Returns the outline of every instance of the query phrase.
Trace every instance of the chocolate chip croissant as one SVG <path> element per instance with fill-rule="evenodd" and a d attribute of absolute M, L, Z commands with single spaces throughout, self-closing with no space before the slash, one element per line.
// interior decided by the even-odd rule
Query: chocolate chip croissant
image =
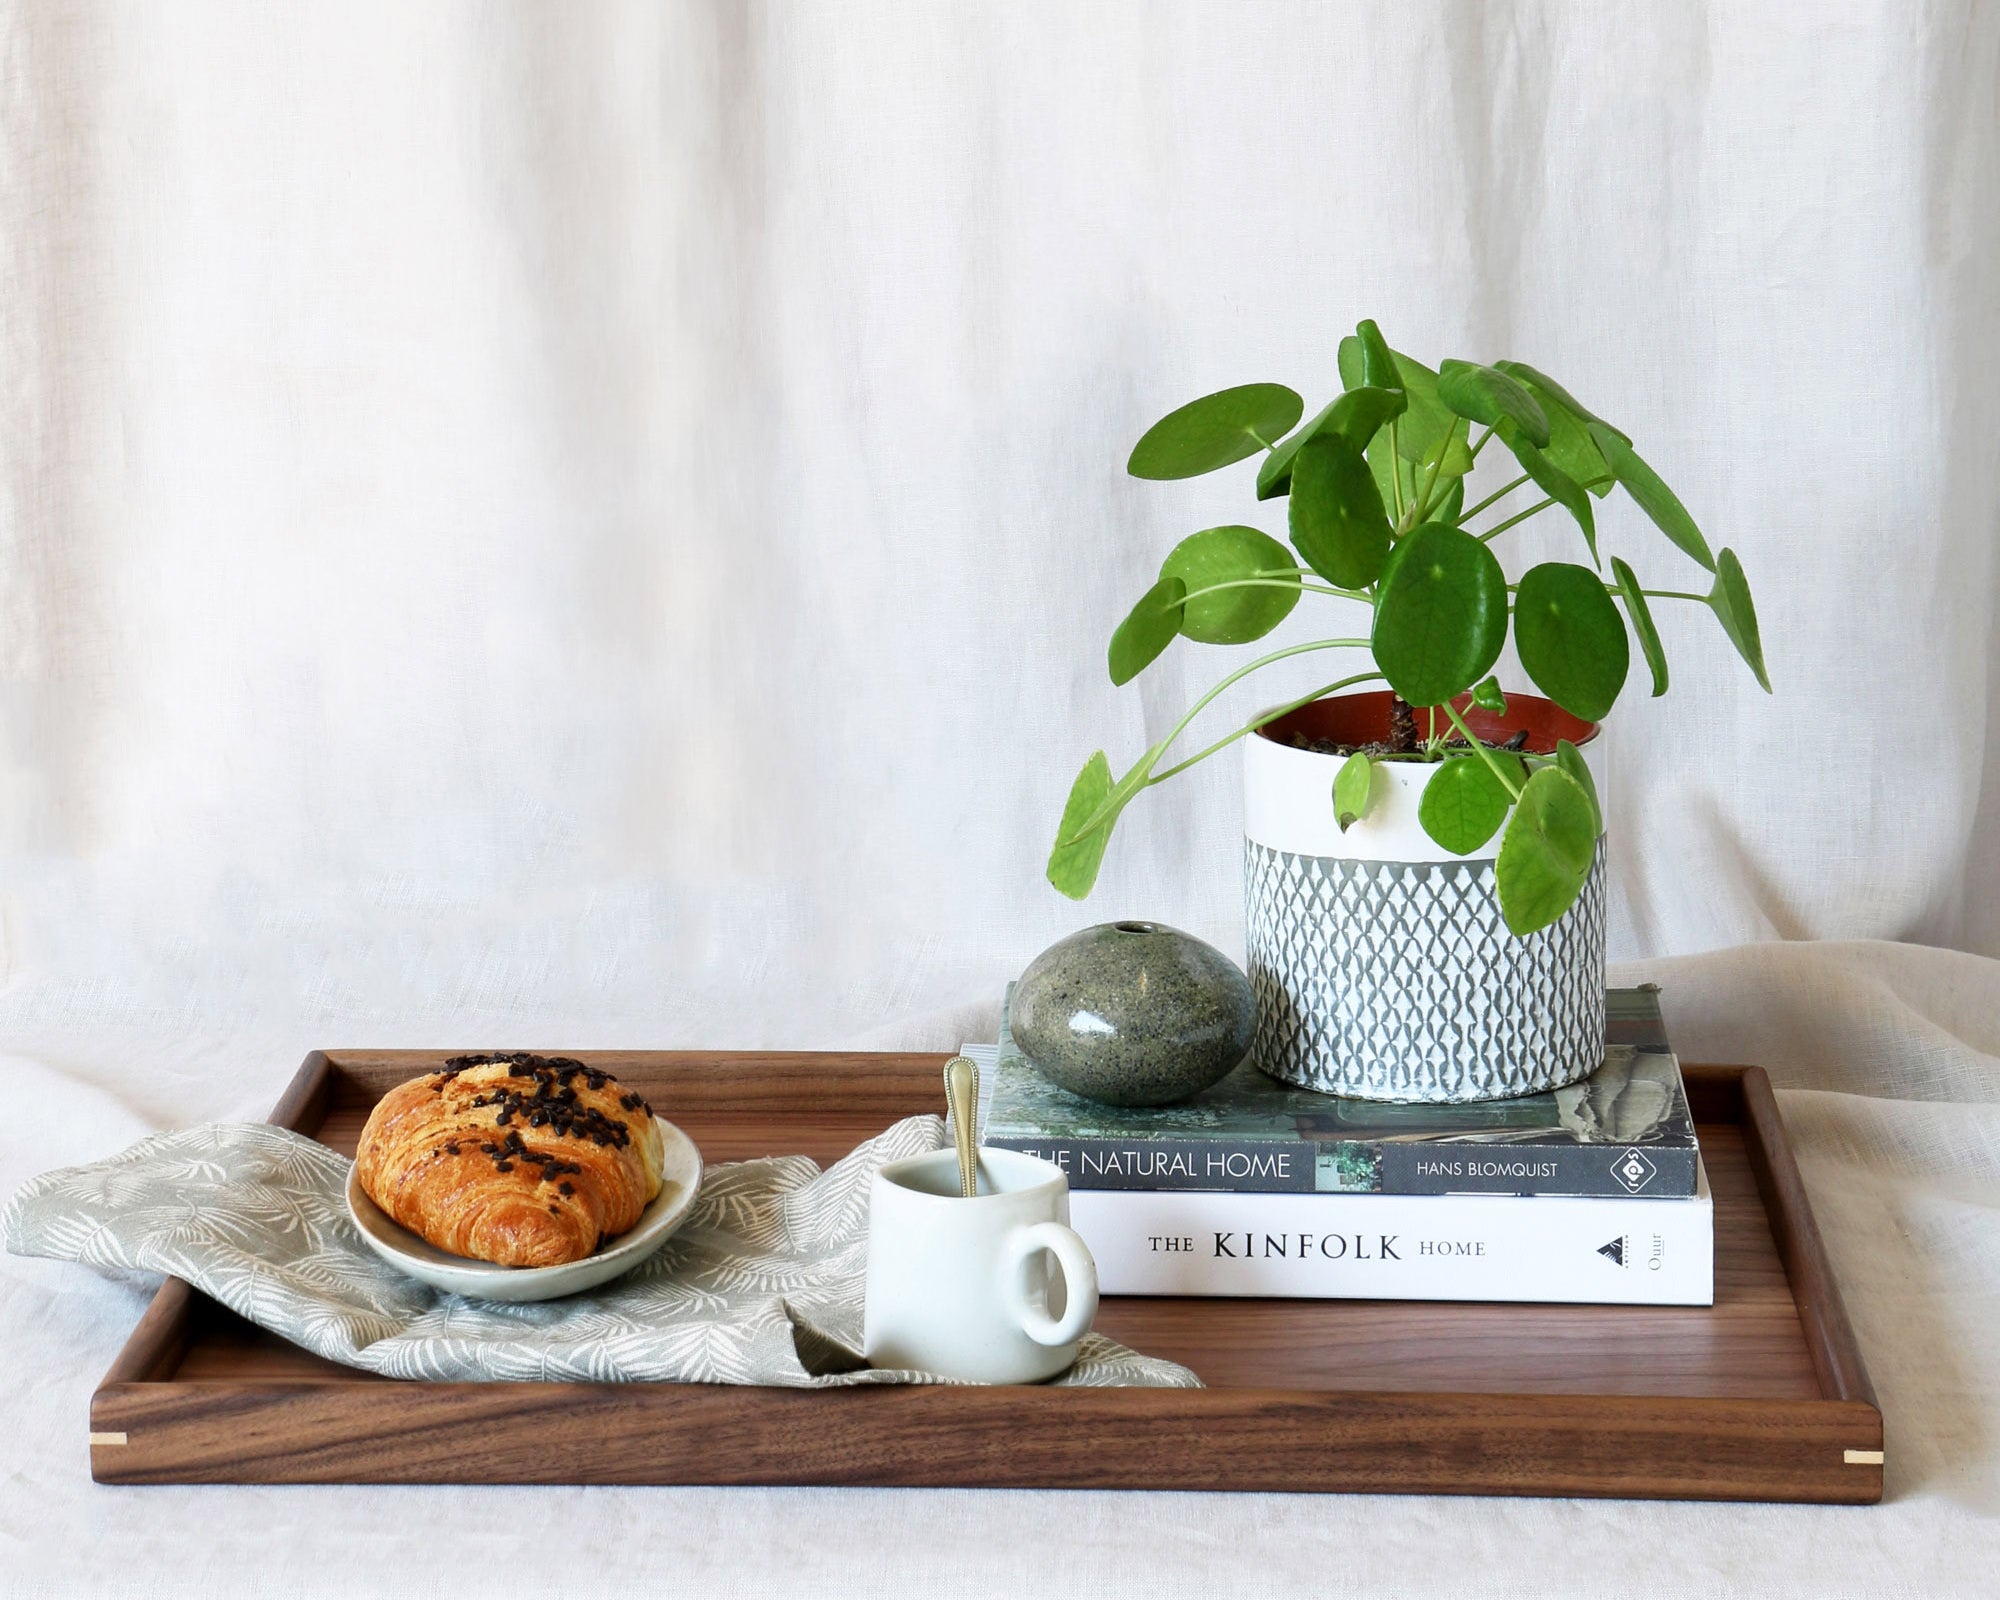
<path fill-rule="evenodd" d="M 510 1053 L 451 1058 L 439 1072 L 400 1084 L 376 1103 L 361 1133 L 356 1158 L 358 1182 L 383 1213 L 445 1252 L 513 1267 L 542 1267 L 590 1256 L 600 1242 L 630 1229 L 662 1186 L 663 1141 L 649 1105 L 605 1073 L 569 1058 Z"/>

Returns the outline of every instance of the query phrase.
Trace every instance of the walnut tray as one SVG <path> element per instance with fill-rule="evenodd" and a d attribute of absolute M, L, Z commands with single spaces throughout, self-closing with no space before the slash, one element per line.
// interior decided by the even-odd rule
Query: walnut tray
<path fill-rule="evenodd" d="M 1713 1309 L 1324 1301 L 1106 1299 L 1097 1326 L 1132 1347 L 1192 1366 L 1205 1390 L 885 1387 L 809 1391 L 681 1384 L 433 1383 L 389 1380 L 331 1364 L 251 1326 L 176 1280 L 166 1281 L 90 1403 L 92 1475 L 102 1483 L 522 1483 L 985 1486 L 1257 1491 L 1340 1491 L 1872 1502 L 1882 1497 L 1883 1426 L 1764 1071 L 1755 1067 L 1690 1066 L 1685 1071 L 1715 1198 L 1716 1294 Z M 788 1151 L 830 1162 L 899 1117 L 937 1108 L 940 1056 L 607 1051 L 579 1053 L 634 1086 L 693 1137 L 710 1163 Z M 350 1154 L 368 1109 L 391 1085 L 457 1051 L 346 1051 L 311 1054 L 271 1118 Z"/>

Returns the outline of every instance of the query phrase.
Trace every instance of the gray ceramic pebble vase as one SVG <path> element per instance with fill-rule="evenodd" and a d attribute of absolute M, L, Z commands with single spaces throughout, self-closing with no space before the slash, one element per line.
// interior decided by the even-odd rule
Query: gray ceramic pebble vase
<path fill-rule="evenodd" d="M 1096 1102 L 1124 1106 L 1163 1105 L 1187 1098 L 1218 1082 L 1242 1061 L 1252 1042 L 1257 1002 L 1244 972 L 1214 947 L 1185 933 L 1153 922 L 1125 921 L 1088 928 L 1053 945 L 1030 964 L 1014 988 L 1008 1020 L 1015 1043 L 1042 1073 L 1061 1088 Z"/>

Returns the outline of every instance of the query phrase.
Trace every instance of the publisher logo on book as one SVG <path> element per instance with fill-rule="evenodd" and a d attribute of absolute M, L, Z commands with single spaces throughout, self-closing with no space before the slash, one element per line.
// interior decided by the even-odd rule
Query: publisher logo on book
<path fill-rule="evenodd" d="M 1612 1165 L 1612 1175 L 1629 1193 L 1636 1194 L 1641 1193 L 1657 1175 L 1657 1169 L 1640 1149 L 1628 1148 L 1616 1157 Z"/>

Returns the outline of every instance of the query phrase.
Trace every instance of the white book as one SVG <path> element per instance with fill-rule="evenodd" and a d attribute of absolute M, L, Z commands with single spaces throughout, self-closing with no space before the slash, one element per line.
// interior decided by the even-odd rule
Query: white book
<path fill-rule="evenodd" d="M 1204 1296 L 1699 1305 L 1713 1304 L 1713 1202 L 1704 1169 L 1693 1199 L 1470 1195 L 1413 1196 L 1175 1191 L 1075 1190 L 1069 1195 L 1070 1221 L 1096 1258 L 1101 1293 L 1111 1295 Z"/>
<path fill-rule="evenodd" d="M 1071 1190 L 1069 1219 L 1096 1257 L 1102 1294 L 1279 1298 L 1350 1298 L 1702 1306 L 1713 1305 L 1713 1202 L 1705 1170 L 1699 1168 L 1695 1198 L 1657 1199 L 1476 1194 L 1418 1195 L 1101 1190 Z M 980 1122 L 982 1133 L 993 1095 L 997 1046 L 968 1044 L 962 1050 L 981 1066 Z"/>

